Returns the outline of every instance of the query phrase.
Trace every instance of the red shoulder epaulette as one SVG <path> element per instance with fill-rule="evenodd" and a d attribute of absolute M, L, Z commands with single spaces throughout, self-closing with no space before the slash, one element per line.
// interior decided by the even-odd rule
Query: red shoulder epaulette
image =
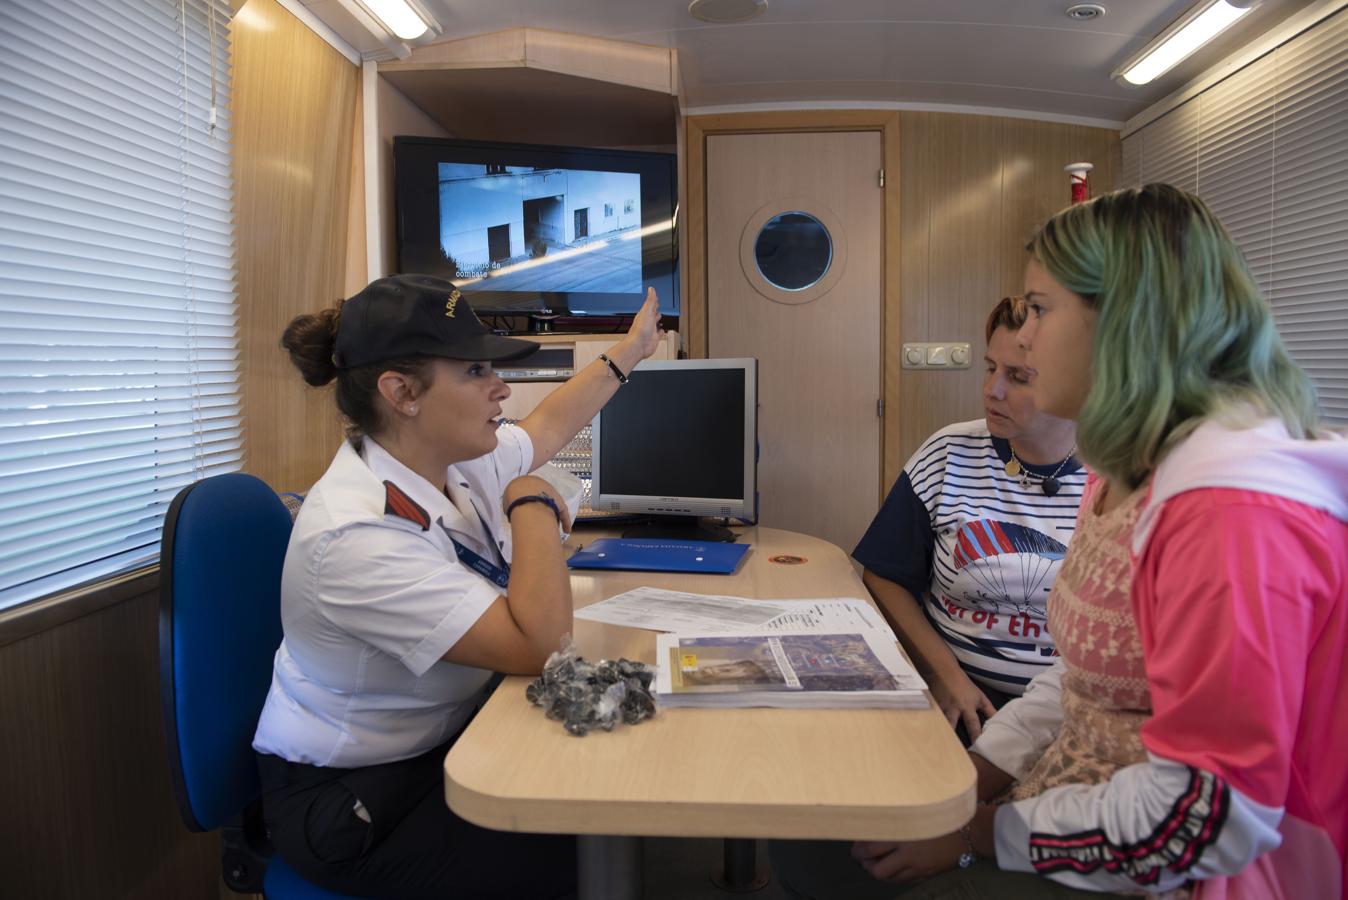
<path fill-rule="evenodd" d="M 387 480 L 383 482 L 386 488 L 386 502 L 384 510 L 385 515 L 391 515 L 403 518 L 416 524 L 424 531 L 429 530 L 430 518 L 427 511 L 410 498 L 392 482 Z"/>

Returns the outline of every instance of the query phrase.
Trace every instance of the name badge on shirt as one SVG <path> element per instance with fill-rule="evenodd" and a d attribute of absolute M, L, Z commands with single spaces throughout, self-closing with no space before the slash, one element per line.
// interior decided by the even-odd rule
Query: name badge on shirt
<path fill-rule="evenodd" d="M 503 558 L 500 566 L 489 561 L 457 540 L 441 520 L 437 522 L 452 542 L 457 557 L 461 563 L 495 584 L 504 591 L 508 588 L 510 566 Z M 487 536 L 491 540 L 490 529 Z"/>

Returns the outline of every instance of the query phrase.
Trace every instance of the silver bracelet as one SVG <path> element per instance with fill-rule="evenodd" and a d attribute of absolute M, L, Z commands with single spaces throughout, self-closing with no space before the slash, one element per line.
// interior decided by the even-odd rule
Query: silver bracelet
<path fill-rule="evenodd" d="M 968 823 L 959 829 L 959 833 L 965 845 L 965 851 L 961 853 L 958 859 L 958 866 L 962 869 L 966 869 L 973 865 L 979 858 L 973 843 L 971 833 L 971 826 Z"/>

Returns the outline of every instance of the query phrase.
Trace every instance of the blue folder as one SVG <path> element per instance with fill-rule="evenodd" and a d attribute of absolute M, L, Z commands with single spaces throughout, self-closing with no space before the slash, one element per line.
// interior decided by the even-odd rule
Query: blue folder
<path fill-rule="evenodd" d="M 682 572 L 709 574 L 732 574 L 749 548 L 749 544 L 650 539 L 601 538 L 586 546 L 570 557 L 567 564 L 570 568 Z"/>

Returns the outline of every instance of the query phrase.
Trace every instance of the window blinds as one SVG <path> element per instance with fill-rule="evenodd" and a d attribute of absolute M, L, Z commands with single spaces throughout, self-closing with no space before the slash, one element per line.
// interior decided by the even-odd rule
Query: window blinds
<path fill-rule="evenodd" d="M 1348 425 L 1348 166 L 1348 12 L 1335 14 L 1123 140 L 1123 172 L 1127 184 L 1166 181 L 1197 193 L 1213 208 L 1241 247 L 1254 274 L 1270 302 L 1280 332 L 1292 355 L 1317 384 L 1323 418 L 1334 427 Z"/>
<path fill-rule="evenodd" d="M 5 0 L 0 10 L 0 249 L 0 609 L 155 560 L 164 512 L 178 490 L 200 477 L 238 469 L 241 456 L 229 146 L 227 4 L 220 0 L 66 0 Z"/>

